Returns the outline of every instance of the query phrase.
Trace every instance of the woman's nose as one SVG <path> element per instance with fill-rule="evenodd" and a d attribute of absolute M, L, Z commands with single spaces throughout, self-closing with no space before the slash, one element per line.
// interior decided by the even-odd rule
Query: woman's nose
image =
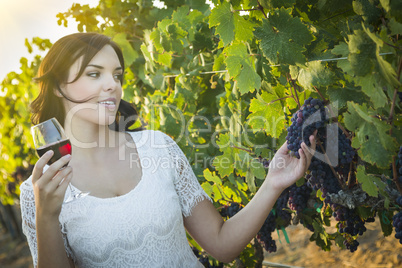
<path fill-rule="evenodd" d="M 120 85 L 121 87 L 120 80 L 116 79 L 114 75 L 112 73 L 111 75 L 107 75 L 105 78 L 104 84 L 103 86 L 105 91 L 107 91 L 116 90 Z"/>

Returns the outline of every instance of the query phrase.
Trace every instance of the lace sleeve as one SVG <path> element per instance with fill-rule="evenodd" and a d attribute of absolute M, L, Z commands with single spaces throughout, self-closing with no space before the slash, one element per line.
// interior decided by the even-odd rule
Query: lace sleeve
<path fill-rule="evenodd" d="M 201 186 L 192 169 L 186 157 L 183 152 L 177 144 L 167 135 L 163 134 L 167 147 L 170 156 L 172 160 L 174 165 L 175 173 L 174 183 L 176 191 L 179 197 L 181 207 L 183 215 L 186 217 L 190 216 L 192 210 L 197 204 L 199 202 L 205 199 L 212 201 L 210 197 L 206 193 Z"/>
<path fill-rule="evenodd" d="M 22 228 L 23 232 L 27 238 L 28 243 L 33 261 L 34 267 L 37 267 L 37 244 L 36 235 L 35 212 L 35 204 L 33 190 L 32 185 L 30 182 L 31 178 L 21 184 L 20 189 L 20 201 L 22 221 Z"/>
<path fill-rule="evenodd" d="M 37 249 L 36 226 L 36 219 L 35 212 L 36 212 L 34 196 L 32 182 L 31 181 L 31 177 L 21 184 L 20 189 L 20 201 L 22 224 L 22 228 L 23 232 L 27 238 L 27 240 L 33 260 L 34 267 L 37 267 L 38 256 Z M 68 256 L 72 256 L 71 251 L 68 245 L 66 236 L 63 232 L 62 234 L 66 251 Z"/>

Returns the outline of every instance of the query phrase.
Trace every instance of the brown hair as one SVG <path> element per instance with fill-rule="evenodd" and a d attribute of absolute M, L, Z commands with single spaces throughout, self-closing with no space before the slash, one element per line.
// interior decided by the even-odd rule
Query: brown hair
<path fill-rule="evenodd" d="M 38 97 L 32 102 L 31 107 L 32 114 L 31 120 L 34 125 L 54 117 L 64 126 L 65 112 L 62 99 L 54 94 L 55 89 L 59 91 L 63 97 L 72 102 L 83 103 L 89 100 L 73 100 L 65 95 L 60 88 L 60 84 L 72 83 L 78 80 L 91 60 L 105 45 L 109 45 L 113 48 L 117 55 L 122 68 L 124 71 L 124 60 L 122 52 L 118 45 L 108 37 L 104 35 L 96 33 L 75 33 L 61 38 L 52 46 L 40 65 L 38 74 L 35 80 L 39 84 L 40 90 Z M 115 122 L 108 127 L 117 131 L 129 130 L 129 127 L 134 124 L 139 115 L 133 105 L 126 101 L 121 100 Z M 73 81 L 67 81 L 70 67 L 81 57 L 83 57 L 79 72 Z M 120 82 L 123 83 L 123 77 Z"/>

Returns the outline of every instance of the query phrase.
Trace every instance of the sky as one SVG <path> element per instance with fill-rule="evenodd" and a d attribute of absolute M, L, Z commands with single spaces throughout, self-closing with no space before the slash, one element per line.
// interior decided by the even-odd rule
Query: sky
<path fill-rule="evenodd" d="M 0 82 L 5 78 L 6 74 L 12 71 L 20 72 L 19 69 L 20 65 L 19 61 L 22 56 L 32 60 L 33 55 L 29 54 L 24 44 L 27 37 L 30 42 L 33 37 L 48 38 L 53 43 L 63 36 L 72 33 L 77 32 L 77 24 L 74 19 L 68 21 L 68 28 L 58 25 L 56 15 L 61 12 L 65 12 L 71 7 L 73 3 L 78 3 L 82 5 L 88 4 L 92 7 L 98 6 L 99 0 L 63 0 L 59 1 L 53 0 L 0 0 Z"/>

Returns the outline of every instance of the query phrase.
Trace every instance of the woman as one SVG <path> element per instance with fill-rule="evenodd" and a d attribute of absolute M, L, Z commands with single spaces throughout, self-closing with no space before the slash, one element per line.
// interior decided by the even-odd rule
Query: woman
<path fill-rule="evenodd" d="M 24 232 L 27 236 L 35 267 L 202 267 L 192 252 L 187 241 L 185 230 L 212 256 L 223 262 L 230 262 L 240 253 L 260 229 L 276 200 L 284 189 L 303 176 L 311 160 L 309 149 L 304 143 L 300 152 L 300 159 L 290 158 L 285 145 L 280 148 L 271 162 L 269 172 L 263 184 L 249 204 L 233 217 L 224 222 L 208 197 L 201 187 L 182 151 L 168 136 L 158 131 L 149 130 L 129 132 L 127 128 L 134 122 L 135 109 L 121 99 L 124 64 L 121 49 L 106 36 L 93 33 L 79 33 L 64 37 L 54 44 L 40 66 L 38 79 L 41 90 L 38 97 L 33 103 L 33 121 L 34 125 L 55 116 L 63 125 L 72 143 L 73 158 L 69 154 L 47 167 L 52 152 L 43 155 L 36 163 L 31 177 L 21 185 L 21 203 Z M 69 182 L 76 188 L 91 194 L 70 203 L 63 203 Z M 310 136 L 311 148 L 315 149 L 314 136 Z M 69 167 L 61 169 L 67 162 Z"/>

